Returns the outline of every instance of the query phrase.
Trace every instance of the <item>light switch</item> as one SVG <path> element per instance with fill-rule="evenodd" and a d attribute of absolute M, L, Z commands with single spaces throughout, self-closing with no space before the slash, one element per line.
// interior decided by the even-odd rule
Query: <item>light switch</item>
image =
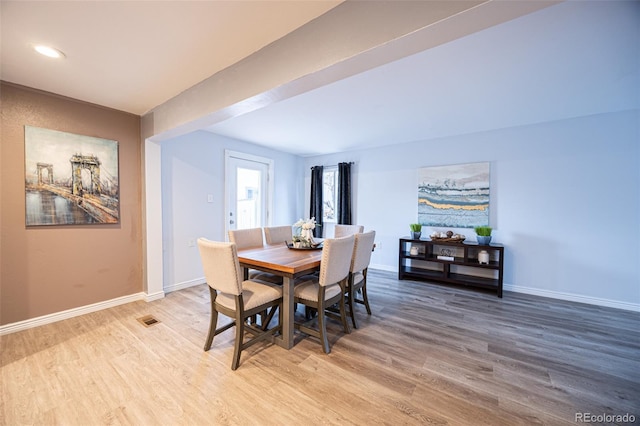
<path fill-rule="evenodd" d="M 213 194 L 208 194 L 207 197 L 207 201 L 208 203 L 212 203 L 213 201 Z"/>

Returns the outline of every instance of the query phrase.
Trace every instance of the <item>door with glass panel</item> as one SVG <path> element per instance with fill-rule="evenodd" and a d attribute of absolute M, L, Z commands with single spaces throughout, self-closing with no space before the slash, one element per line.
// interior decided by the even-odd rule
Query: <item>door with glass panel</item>
<path fill-rule="evenodd" d="M 270 177 L 272 165 L 272 160 L 260 157 L 230 151 L 226 151 L 226 210 L 225 214 L 226 220 L 226 230 L 243 229 L 268 226 L 269 222 L 271 192 Z"/>

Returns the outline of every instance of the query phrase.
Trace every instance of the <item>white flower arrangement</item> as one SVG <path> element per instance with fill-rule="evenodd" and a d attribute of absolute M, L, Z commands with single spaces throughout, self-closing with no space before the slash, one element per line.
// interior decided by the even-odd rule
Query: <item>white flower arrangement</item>
<path fill-rule="evenodd" d="M 316 222 L 315 217 L 313 217 L 309 219 L 300 219 L 293 225 L 294 227 L 306 230 L 311 230 L 315 229 L 316 225 Z"/>
<path fill-rule="evenodd" d="M 293 226 L 297 229 L 296 233 L 293 238 L 294 244 L 298 243 L 302 247 L 311 247 L 314 243 L 312 230 L 317 226 L 316 222 L 315 217 L 308 219 L 299 219 Z"/>

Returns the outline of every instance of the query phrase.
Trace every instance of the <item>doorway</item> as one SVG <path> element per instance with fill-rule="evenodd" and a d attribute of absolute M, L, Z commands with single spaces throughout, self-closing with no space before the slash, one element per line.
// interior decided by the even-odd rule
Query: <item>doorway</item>
<path fill-rule="evenodd" d="M 225 193 L 225 236 L 229 230 L 254 228 L 268 226 L 271 218 L 271 200 L 273 199 L 271 179 L 273 166 L 273 160 L 267 158 L 226 150 L 225 155 L 225 174 L 226 178 Z"/>

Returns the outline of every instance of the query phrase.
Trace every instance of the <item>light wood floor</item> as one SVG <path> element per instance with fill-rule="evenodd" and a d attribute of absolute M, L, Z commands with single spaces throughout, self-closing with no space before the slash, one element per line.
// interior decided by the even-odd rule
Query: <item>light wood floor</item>
<path fill-rule="evenodd" d="M 389 425 L 446 424 L 462 425 L 573 424 L 577 412 L 596 414 L 634 414 L 638 423 L 640 416 L 640 314 L 507 292 L 503 299 L 476 290 L 397 280 L 391 272 L 370 271 L 369 286 L 373 315 L 369 318 L 362 307 L 359 311 L 360 327 L 349 335 L 341 335 L 339 324 L 330 324 L 332 353 L 325 356 L 318 341 L 296 334 L 297 346 L 288 351 L 272 344 L 259 345 L 244 353 L 238 371 L 230 371 L 234 328 L 217 337 L 210 352 L 202 351 L 209 319 L 208 291 L 204 285 L 178 291 L 152 303 L 138 302 L 1 337 L 1 386 L 0 425 L 248 425 L 385 424 Z M 136 318 L 151 314 L 161 322 L 146 329 Z"/>

